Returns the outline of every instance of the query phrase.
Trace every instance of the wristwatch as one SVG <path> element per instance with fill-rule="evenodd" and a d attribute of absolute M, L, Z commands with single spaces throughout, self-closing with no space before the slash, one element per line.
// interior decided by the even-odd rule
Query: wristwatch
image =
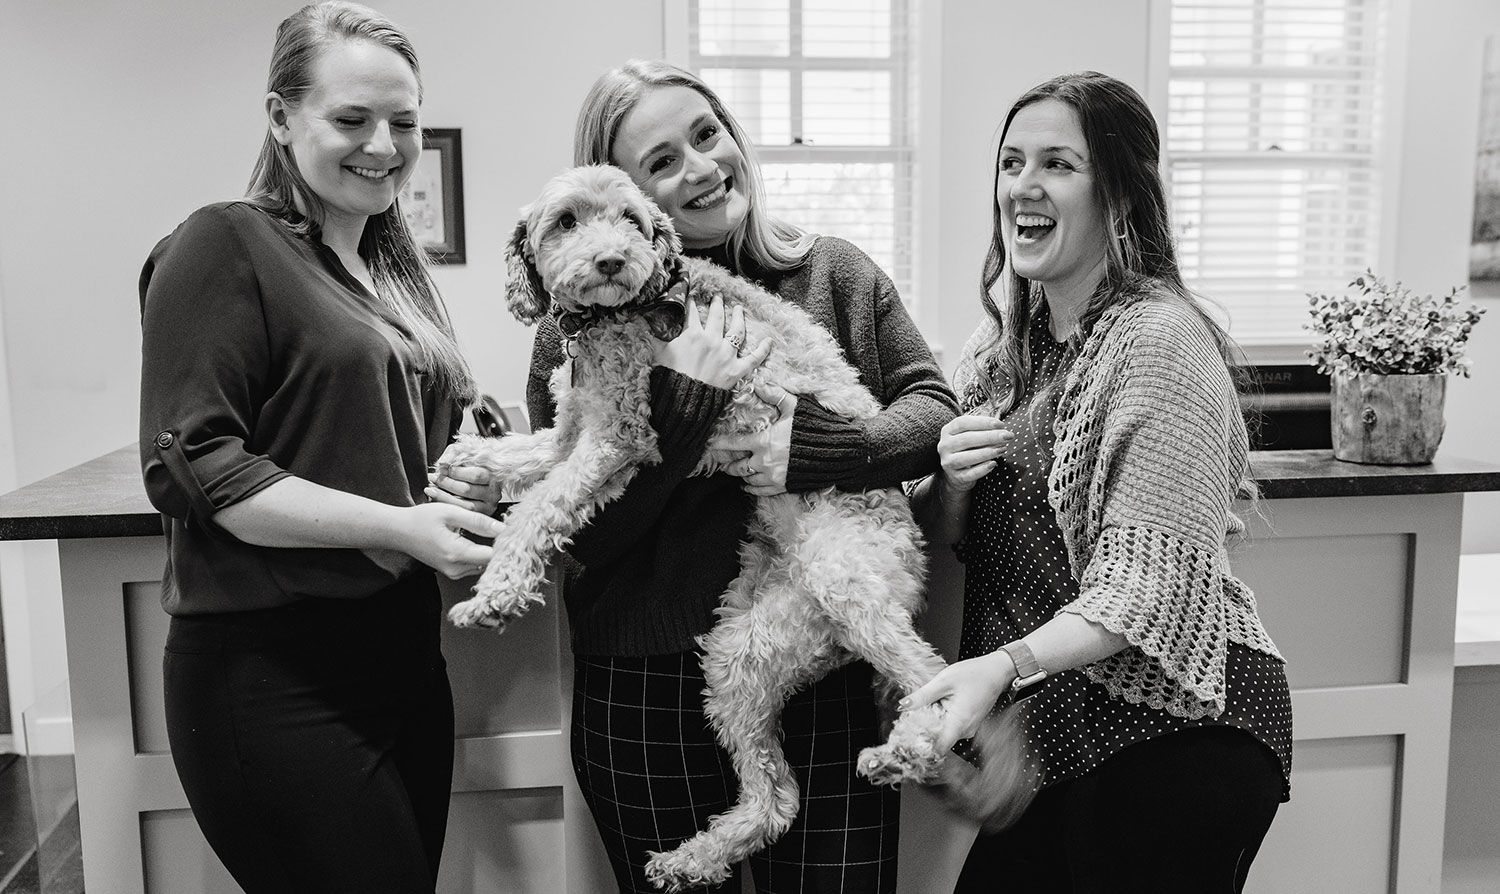
<path fill-rule="evenodd" d="M 1021 639 L 1000 647 L 1012 659 L 1017 675 L 1011 686 L 1011 693 L 1018 695 L 1022 689 L 1044 680 L 1048 675 L 1047 671 L 1041 667 L 1028 645 Z"/>

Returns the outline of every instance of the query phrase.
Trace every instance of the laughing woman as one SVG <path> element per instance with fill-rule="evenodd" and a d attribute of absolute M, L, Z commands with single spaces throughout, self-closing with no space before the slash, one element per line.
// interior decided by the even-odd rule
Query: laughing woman
<path fill-rule="evenodd" d="M 173 759 L 195 818 L 217 855 L 248 894 L 299 892 L 433 892 L 444 839 L 453 761 L 453 705 L 439 639 L 441 605 L 434 571 L 458 578 L 487 565 L 492 550 L 464 538 L 464 532 L 494 536 L 494 520 L 467 509 L 425 501 L 426 470 L 451 439 L 475 387 L 430 277 L 395 200 L 421 153 L 419 72 L 412 46 L 395 26 L 366 7 L 327 2 L 290 15 L 278 29 L 265 101 L 267 132 L 246 200 L 207 205 L 153 249 L 141 277 L 143 348 L 140 445 L 146 491 L 167 522 L 168 562 L 161 595 L 171 619 L 164 660 L 167 725 Z"/>
<path fill-rule="evenodd" d="M 956 382 L 966 414 L 946 425 L 940 441 L 941 470 L 914 493 L 914 507 L 934 543 L 954 543 L 966 565 L 961 660 L 907 699 L 906 708 L 941 702 L 948 710 L 943 746 L 974 733 L 998 700 L 1026 695 L 1013 709 L 1043 775 L 1041 791 L 1013 827 L 975 842 L 958 885 L 958 892 L 1237 892 L 1289 785 L 1292 710 L 1282 659 L 1260 622 L 1251 592 L 1229 572 L 1226 543 L 1244 530 L 1230 506 L 1247 491 L 1247 435 L 1227 362 L 1229 339 L 1188 293 L 1179 274 L 1159 173 L 1156 123 L 1136 91 L 1114 79 L 1088 71 L 1045 82 L 1019 99 L 1006 118 L 997 162 L 993 237 L 983 276 L 985 319 L 961 357 Z"/>

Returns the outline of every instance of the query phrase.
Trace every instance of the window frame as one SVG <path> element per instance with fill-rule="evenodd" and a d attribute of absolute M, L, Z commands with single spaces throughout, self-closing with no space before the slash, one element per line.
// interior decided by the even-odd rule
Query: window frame
<path fill-rule="evenodd" d="M 1406 57 L 1401 36 L 1408 33 L 1411 0 L 1385 0 L 1385 39 L 1380 64 L 1381 106 L 1373 142 L 1376 148 L 1380 217 L 1373 243 L 1373 264 L 1377 272 L 1391 273 L 1397 256 L 1402 139 L 1405 103 Z M 1169 213 L 1176 215 L 1172 193 L 1171 155 L 1165 139 L 1169 124 L 1169 95 L 1171 76 L 1171 25 L 1173 0 L 1148 0 L 1148 65 L 1145 97 L 1157 121 L 1163 144 L 1159 170 L 1166 188 Z M 1311 332 L 1272 340 L 1240 344 L 1248 362 L 1260 365 L 1291 365 L 1308 363 L 1306 352 L 1314 341 Z M 1225 304 L 1217 295 L 1204 293 L 1210 301 Z M 1323 284 L 1308 284 L 1307 291 Z M 1226 307 L 1232 319 L 1234 307 Z"/>
<path fill-rule="evenodd" d="M 892 50 L 889 56 L 802 57 L 801 14 L 805 0 L 789 0 L 789 52 L 787 56 L 734 55 L 713 56 L 703 65 L 693 43 L 699 0 L 663 0 L 665 59 L 695 72 L 702 68 L 736 67 L 786 72 L 789 79 L 790 124 L 794 138 L 802 128 L 801 84 L 805 71 L 876 70 L 889 72 L 891 146 L 810 145 L 800 144 L 777 146 L 758 141 L 754 147 L 762 165 L 833 164 L 891 164 L 896 187 L 893 197 L 893 269 L 886 269 L 912 316 L 919 316 L 921 283 L 919 217 L 920 186 L 919 165 L 924 153 L 916 136 L 920 109 L 920 34 L 918 29 L 920 0 L 890 0 Z"/>

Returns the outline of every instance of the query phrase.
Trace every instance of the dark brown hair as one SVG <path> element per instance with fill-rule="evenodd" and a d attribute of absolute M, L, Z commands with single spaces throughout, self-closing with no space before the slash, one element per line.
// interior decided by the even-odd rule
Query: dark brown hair
<path fill-rule="evenodd" d="M 1081 314 L 1081 338 L 1086 338 L 1103 312 L 1120 301 L 1146 294 L 1174 296 L 1191 305 L 1204 321 L 1229 365 L 1236 354 L 1232 341 L 1184 284 L 1179 267 L 1159 166 L 1160 144 L 1155 120 L 1141 96 L 1126 83 L 1098 72 L 1084 71 L 1059 76 L 1034 87 L 1018 99 L 1005 117 L 1000 140 L 1002 146 L 1014 118 L 1024 107 L 1047 100 L 1063 102 L 1076 113 L 1093 167 L 1096 200 L 1104 215 L 1107 235 L 1105 271 L 1102 281 Z M 997 157 L 992 195 L 992 238 L 982 273 L 981 303 L 998 328 L 997 340 L 979 350 L 979 357 L 992 359 L 978 364 L 979 385 L 999 413 L 1009 410 L 1018 398 L 1030 372 L 1028 336 L 1034 316 L 1041 311 L 1044 298 L 1041 288 L 1013 272 L 1006 276 L 1006 258 L 998 193 L 1000 175 Z M 1003 279 L 1002 302 L 996 303 L 993 287 Z M 995 394 L 1004 383 L 1007 394 Z"/>

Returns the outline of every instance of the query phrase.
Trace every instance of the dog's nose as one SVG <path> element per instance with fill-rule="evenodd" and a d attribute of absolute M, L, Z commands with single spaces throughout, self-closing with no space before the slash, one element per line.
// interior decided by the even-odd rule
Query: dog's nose
<path fill-rule="evenodd" d="M 595 260 L 596 269 L 607 276 L 612 276 L 618 273 L 624 267 L 624 262 L 622 258 L 609 257 Z"/>

